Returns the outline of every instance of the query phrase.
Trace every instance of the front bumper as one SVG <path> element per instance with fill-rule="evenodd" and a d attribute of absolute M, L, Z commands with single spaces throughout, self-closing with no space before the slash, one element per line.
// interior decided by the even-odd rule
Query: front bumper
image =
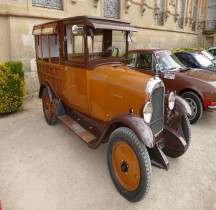
<path fill-rule="evenodd" d="M 216 111 L 216 106 L 207 106 L 207 110 L 209 110 Z"/>

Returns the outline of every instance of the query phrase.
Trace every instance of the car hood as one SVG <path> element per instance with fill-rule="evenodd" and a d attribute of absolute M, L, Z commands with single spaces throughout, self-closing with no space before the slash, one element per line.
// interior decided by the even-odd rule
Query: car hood
<path fill-rule="evenodd" d="M 203 69 L 208 70 L 214 72 L 216 72 L 216 67 L 214 66 L 210 67 L 203 67 Z M 215 64 L 214 63 L 214 65 L 215 65 Z"/>
<path fill-rule="evenodd" d="M 212 72 L 207 70 L 199 69 L 191 69 L 187 71 L 182 71 L 177 74 L 180 74 L 185 77 L 190 77 L 195 79 L 200 80 L 214 84 L 216 84 L 216 72 Z"/>
<path fill-rule="evenodd" d="M 96 68 L 95 68 L 94 72 L 100 74 L 101 71 L 104 71 L 106 75 L 108 81 L 114 85 L 125 87 L 128 89 L 137 89 L 137 90 L 142 92 L 143 93 L 145 85 L 146 85 L 149 80 L 150 79 L 154 76 L 146 74 L 145 74 L 130 68 L 126 65 L 121 63 L 118 63 L 114 64 L 110 64 L 102 65 Z M 109 71 L 107 70 L 105 69 L 109 69 Z"/>

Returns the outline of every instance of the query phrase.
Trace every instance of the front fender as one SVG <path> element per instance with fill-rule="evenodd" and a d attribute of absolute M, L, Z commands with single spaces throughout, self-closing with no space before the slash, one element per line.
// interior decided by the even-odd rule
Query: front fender
<path fill-rule="evenodd" d="M 176 96 L 176 102 L 175 107 L 170 113 L 165 116 L 164 129 L 164 135 L 166 136 L 165 140 L 165 144 L 167 148 L 172 149 L 176 151 L 184 151 L 186 150 L 188 146 L 186 142 L 187 142 L 183 127 L 182 126 L 182 122 L 181 122 L 183 114 L 184 115 L 191 115 L 191 109 L 187 102 L 182 98 L 178 96 Z"/>
<path fill-rule="evenodd" d="M 121 126 L 126 126 L 130 128 L 135 134 L 142 143 L 146 146 L 150 148 L 153 148 L 155 144 L 154 137 L 152 132 L 150 128 L 144 121 L 144 119 L 136 115 L 127 113 L 128 114 L 124 114 L 116 116 L 117 117 L 112 118 L 105 128 L 105 129 L 99 140 L 100 142 L 106 137 L 110 135 L 112 131 Z"/>
<path fill-rule="evenodd" d="M 184 115 L 191 115 L 191 109 L 189 105 L 184 99 L 177 95 L 176 96 L 175 106 L 174 109 L 171 111 L 167 111 L 166 115 L 165 116 L 164 126 L 168 128 L 174 128 L 175 131 L 180 125 L 181 123 L 181 117 Z"/>
<path fill-rule="evenodd" d="M 181 97 L 177 95 L 176 94 L 175 111 L 178 111 L 176 112 L 181 113 L 181 115 L 187 114 L 187 115 L 191 116 L 192 112 L 191 113 L 191 109 L 188 103 Z"/>

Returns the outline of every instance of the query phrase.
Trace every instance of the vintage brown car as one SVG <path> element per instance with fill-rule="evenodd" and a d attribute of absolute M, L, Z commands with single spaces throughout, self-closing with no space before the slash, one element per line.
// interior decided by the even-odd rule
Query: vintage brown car
<path fill-rule="evenodd" d="M 35 38 L 37 68 L 40 85 L 39 96 L 42 100 L 44 115 L 48 125 L 54 125 L 58 119 L 74 132 L 91 148 L 96 148 L 102 143 L 108 142 L 107 162 L 110 174 L 117 189 L 125 198 L 132 202 L 139 201 L 149 191 L 151 180 L 151 163 L 157 166 L 168 170 L 169 162 L 166 156 L 178 157 L 185 153 L 190 143 L 191 137 L 190 123 L 187 116 L 190 112 L 190 108 L 186 102 L 172 92 L 166 95 L 163 82 L 158 76 L 151 76 L 142 72 L 128 68 L 127 63 L 128 46 L 131 32 L 136 30 L 127 22 L 115 19 L 100 18 L 84 16 L 69 18 L 34 26 L 33 31 Z"/>
<path fill-rule="evenodd" d="M 216 73 L 199 69 L 193 69 L 189 67 L 184 66 L 178 59 L 175 55 L 168 50 L 154 49 L 142 49 L 138 50 L 131 50 L 129 53 L 130 67 L 144 73 L 151 75 L 155 75 L 155 66 L 158 65 L 160 73 L 159 74 L 165 85 L 167 91 L 176 91 L 176 93 L 182 97 L 187 101 L 191 108 L 193 114 L 189 118 L 191 124 L 195 123 L 201 118 L 203 111 L 208 111 L 210 112 L 216 110 Z"/>

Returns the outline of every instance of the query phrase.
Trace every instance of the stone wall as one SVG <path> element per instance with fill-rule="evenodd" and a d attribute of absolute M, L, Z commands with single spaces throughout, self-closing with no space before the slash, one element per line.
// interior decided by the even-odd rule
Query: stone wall
<path fill-rule="evenodd" d="M 162 31 L 150 29 L 146 30 L 147 29 L 138 29 L 138 32 L 133 34 L 133 43 L 130 44 L 130 48 L 132 49 L 149 48 L 153 48 L 170 49 L 170 50 L 178 48 L 187 47 L 194 47 L 199 45 L 198 42 L 198 38 L 196 34 L 188 34 L 176 32 L 168 31 Z"/>
<path fill-rule="evenodd" d="M 50 9 L 32 6 L 32 0 L 1 0 L 0 9 L 0 62 L 11 60 L 19 60 L 23 62 L 24 66 L 27 89 L 27 95 L 31 95 L 38 91 L 39 86 L 37 76 L 35 59 L 34 38 L 32 34 L 32 27 L 34 25 L 53 20 L 73 16 L 86 15 L 99 16 L 103 16 L 103 0 L 63 0 L 62 10 Z M 185 0 L 186 4 L 184 11 L 185 16 L 182 29 L 179 28 L 177 23 L 179 11 L 178 10 L 178 5 L 180 0 L 164 0 L 164 14 L 163 25 L 157 25 L 157 16 L 159 11 L 158 0 L 120 0 L 119 9 L 119 18 L 131 22 L 131 24 L 137 28 L 138 32 L 133 34 L 133 38 L 134 42 L 130 44 L 130 49 L 139 48 L 162 48 L 171 49 L 185 47 L 193 47 L 205 44 L 204 37 L 202 34 L 202 24 L 198 23 L 205 18 L 205 12 L 201 9 L 206 2 L 206 0 L 197 0 L 197 13 L 199 10 L 200 14 L 196 16 L 196 28 L 193 32 L 191 28 L 193 21 L 193 0 Z"/>

